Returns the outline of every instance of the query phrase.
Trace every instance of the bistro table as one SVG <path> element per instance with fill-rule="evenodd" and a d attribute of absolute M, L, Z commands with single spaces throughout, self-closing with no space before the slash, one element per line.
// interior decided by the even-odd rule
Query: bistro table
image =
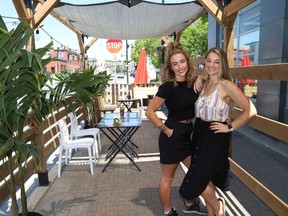
<path fill-rule="evenodd" d="M 141 101 L 142 100 L 135 98 L 128 99 L 128 98 L 126 99 L 118 99 L 118 102 L 122 104 L 127 108 L 127 112 L 132 112 L 131 107 L 132 109 L 132 107 L 135 103 L 139 103 L 140 105 Z"/>
<path fill-rule="evenodd" d="M 138 158 L 138 154 L 136 153 L 135 148 L 139 148 L 131 139 L 137 130 L 142 126 L 141 113 L 135 112 L 125 112 L 124 117 L 120 117 L 120 113 L 114 113 L 106 113 L 102 118 L 98 126 L 98 127 L 112 143 L 106 156 L 105 161 L 109 159 L 108 163 L 106 165 L 101 172 L 104 172 L 112 161 L 117 155 L 118 153 L 122 152 L 134 165 L 140 172 L 141 170 L 133 160 L 134 157 Z M 115 117 L 120 120 L 120 124 L 115 126 L 114 122 Z"/>

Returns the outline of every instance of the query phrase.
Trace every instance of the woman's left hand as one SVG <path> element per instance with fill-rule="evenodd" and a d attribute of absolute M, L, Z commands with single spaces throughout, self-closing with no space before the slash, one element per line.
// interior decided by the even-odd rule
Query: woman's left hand
<path fill-rule="evenodd" d="M 214 133 L 226 133 L 230 132 L 230 131 L 227 125 L 225 124 L 223 124 L 219 122 L 212 122 L 210 126 L 210 129 L 214 131 Z"/>

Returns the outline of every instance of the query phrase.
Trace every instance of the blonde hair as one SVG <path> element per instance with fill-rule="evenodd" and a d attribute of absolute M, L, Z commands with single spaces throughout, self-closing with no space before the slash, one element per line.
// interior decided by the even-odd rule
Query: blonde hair
<path fill-rule="evenodd" d="M 170 60 L 171 60 L 171 57 L 179 53 L 184 55 L 186 59 L 188 66 L 188 71 L 187 71 L 185 79 L 186 79 L 188 87 L 191 87 L 193 83 L 193 73 L 194 69 L 191 62 L 190 57 L 184 50 L 180 44 L 176 42 L 170 42 L 166 48 L 165 53 L 165 62 L 162 68 L 161 72 L 161 76 L 160 76 L 162 84 L 170 81 L 174 82 L 174 86 L 177 86 L 177 83 L 175 79 L 175 74 L 172 68 Z"/>
<path fill-rule="evenodd" d="M 220 48 L 214 47 L 216 48 L 213 48 L 209 49 L 205 56 L 205 61 L 207 58 L 207 57 L 210 53 L 214 53 L 218 55 L 220 58 L 220 66 L 221 66 L 219 75 L 221 79 L 222 78 L 232 81 L 232 79 L 231 75 L 229 71 L 229 66 L 227 56 L 224 50 Z"/>

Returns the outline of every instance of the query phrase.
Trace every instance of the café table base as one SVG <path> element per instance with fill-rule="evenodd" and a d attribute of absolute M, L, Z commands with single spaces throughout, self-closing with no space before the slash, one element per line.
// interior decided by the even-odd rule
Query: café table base
<path fill-rule="evenodd" d="M 139 171 L 141 171 L 141 170 L 138 165 L 134 162 L 133 158 L 139 158 L 137 153 L 133 149 L 134 147 L 138 148 L 138 146 L 131 141 L 131 138 L 139 128 L 140 127 L 135 127 L 119 128 L 116 127 L 112 128 L 100 128 L 100 129 L 105 135 L 112 143 L 113 144 L 109 147 L 109 151 L 105 157 L 105 161 L 109 159 L 108 163 L 105 166 L 102 171 L 103 172 L 107 169 L 109 165 L 116 156 L 121 152 L 126 156 Z"/>

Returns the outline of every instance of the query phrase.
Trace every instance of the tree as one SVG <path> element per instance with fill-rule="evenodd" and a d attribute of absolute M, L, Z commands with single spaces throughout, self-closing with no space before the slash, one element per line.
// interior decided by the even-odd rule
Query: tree
<path fill-rule="evenodd" d="M 199 56 L 205 55 L 206 51 L 207 53 L 208 42 L 207 37 L 208 39 L 208 14 L 204 15 L 190 26 L 186 29 L 183 32 L 180 38 L 180 42 L 184 48 L 189 54 L 192 58 Z"/>
<path fill-rule="evenodd" d="M 132 60 L 137 64 L 139 57 L 141 48 L 145 48 L 147 55 L 154 67 L 159 68 L 161 65 L 161 52 L 157 51 L 159 47 L 162 47 L 161 42 L 161 38 L 153 38 L 149 39 L 135 40 L 135 49 L 132 51 L 131 56 Z"/>
<path fill-rule="evenodd" d="M 208 42 L 207 37 L 208 39 L 208 14 L 204 15 L 190 26 L 183 31 L 180 38 L 180 42 L 184 48 L 189 54 L 193 58 L 204 55 L 207 51 Z M 161 43 L 161 37 L 157 38 L 145 39 L 135 41 L 135 49 L 131 52 L 131 57 L 133 61 L 137 63 L 139 58 L 140 50 L 144 47 L 146 50 L 147 55 L 154 67 L 158 68 L 161 66 L 161 62 L 163 47 Z"/>

